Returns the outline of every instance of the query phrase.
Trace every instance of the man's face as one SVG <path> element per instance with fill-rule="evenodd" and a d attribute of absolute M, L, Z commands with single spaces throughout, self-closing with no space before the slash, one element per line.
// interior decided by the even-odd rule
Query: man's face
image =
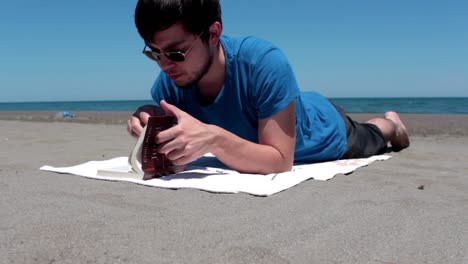
<path fill-rule="evenodd" d="M 177 85 L 182 87 L 190 85 L 200 80 L 206 73 L 212 61 L 212 51 L 208 44 L 203 42 L 198 35 L 187 32 L 181 24 L 177 23 L 166 29 L 155 33 L 152 40 L 147 44 L 150 49 L 160 54 L 158 63 L 160 67 Z M 164 55 L 167 52 L 180 52 L 185 54 L 185 58 L 184 61 L 178 62 L 173 61 Z"/>

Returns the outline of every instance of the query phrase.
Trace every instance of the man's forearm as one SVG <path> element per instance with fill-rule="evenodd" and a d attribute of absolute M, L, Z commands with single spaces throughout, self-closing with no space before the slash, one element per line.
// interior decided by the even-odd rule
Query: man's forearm
<path fill-rule="evenodd" d="M 258 144 L 245 140 L 230 132 L 216 126 L 210 125 L 210 129 L 212 129 L 215 136 L 214 142 L 211 151 L 218 159 L 231 168 L 241 172 L 267 174 L 288 171 L 292 168 L 293 162 L 293 158 L 282 154 L 280 151 L 272 146 Z"/>

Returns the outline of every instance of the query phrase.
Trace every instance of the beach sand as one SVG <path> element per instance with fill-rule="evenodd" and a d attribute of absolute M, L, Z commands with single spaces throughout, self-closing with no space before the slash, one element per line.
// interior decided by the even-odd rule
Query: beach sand
<path fill-rule="evenodd" d="M 326 182 L 310 180 L 283 192 L 267 197 L 257 197 L 245 194 L 217 194 L 196 190 L 171 190 L 149 187 L 128 183 L 91 180 L 82 177 L 39 171 L 41 165 L 70 166 L 88 161 L 128 155 L 135 141 L 126 134 L 126 121 L 130 112 L 78 112 L 75 118 L 54 118 L 54 112 L 0 112 L 0 194 L 0 263 L 377 263 L 468 263 L 468 115 L 437 115 L 403 114 L 402 118 L 408 126 L 412 140 L 410 148 L 398 153 L 389 153 L 393 157 L 389 161 L 376 162 L 349 175 L 339 175 Z M 353 114 L 354 119 L 363 120 L 371 115 Z"/>

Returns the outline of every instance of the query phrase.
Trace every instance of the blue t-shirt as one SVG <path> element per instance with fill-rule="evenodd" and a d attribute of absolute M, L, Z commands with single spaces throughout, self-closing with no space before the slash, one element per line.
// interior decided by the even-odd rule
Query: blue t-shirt
<path fill-rule="evenodd" d="M 226 70 L 224 84 L 214 101 L 208 105 L 202 104 L 195 84 L 188 87 L 180 88 L 173 82 L 165 72 L 161 71 L 151 90 L 154 101 L 158 104 L 163 99 L 203 122 L 221 127 L 240 137 L 258 144 L 258 121 L 272 116 L 286 107 L 291 101 L 295 99 L 296 117 L 296 135 L 295 158 L 296 163 L 321 161 L 338 159 L 345 153 L 347 145 L 345 124 L 340 115 L 329 101 L 317 93 L 313 92 L 301 93 L 295 78 L 292 68 L 283 52 L 269 42 L 253 37 L 235 38 L 222 36 L 220 41 L 224 50 L 226 65 Z"/>

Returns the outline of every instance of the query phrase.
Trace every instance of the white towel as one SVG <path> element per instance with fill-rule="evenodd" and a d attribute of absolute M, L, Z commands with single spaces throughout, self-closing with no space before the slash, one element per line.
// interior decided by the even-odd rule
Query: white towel
<path fill-rule="evenodd" d="M 213 157 L 207 156 L 204 162 L 196 162 L 191 165 L 183 172 L 176 174 L 153 179 L 145 181 L 139 178 L 138 174 L 131 172 L 128 163 L 128 157 L 120 157 L 108 160 L 87 162 L 76 166 L 68 167 L 60 167 L 42 166 L 40 170 L 50 171 L 60 173 L 76 175 L 94 179 L 103 180 L 131 182 L 148 186 L 174 189 L 187 188 L 194 188 L 217 193 L 246 193 L 258 196 L 268 196 L 287 189 L 309 179 L 322 180 L 328 180 L 339 174 L 348 174 L 360 167 L 365 166 L 377 160 L 386 160 L 391 157 L 387 155 L 380 155 L 362 159 L 357 159 L 341 160 L 303 165 L 295 165 L 291 171 L 282 173 L 262 175 L 264 174 L 253 174 L 241 173 L 218 166 Z M 101 171 L 116 171 L 120 175 L 104 176 L 109 174 L 101 173 Z M 218 167 L 209 166 L 213 164 Z"/>

